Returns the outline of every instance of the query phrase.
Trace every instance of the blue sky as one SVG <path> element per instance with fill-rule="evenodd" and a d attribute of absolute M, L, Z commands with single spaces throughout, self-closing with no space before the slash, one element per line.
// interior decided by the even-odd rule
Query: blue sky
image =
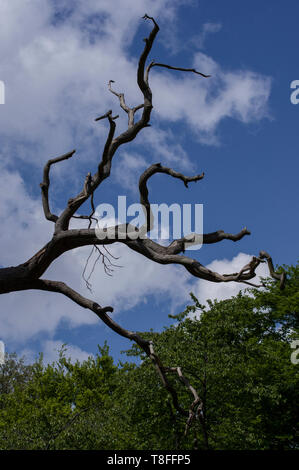
<path fill-rule="evenodd" d="M 219 272 L 235 272 L 263 248 L 270 253 L 275 264 L 296 264 L 298 256 L 298 138 L 299 107 L 290 103 L 290 82 L 299 78 L 298 62 L 296 58 L 298 3 L 293 0 L 288 2 L 220 0 L 179 1 L 85 0 L 72 1 L 36 0 L 2 0 L 0 7 L 0 78 L 5 84 L 5 104 L 0 106 L 0 196 L 1 216 L 0 265 L 7 266 L 22 263 L 50 239 L 53 224 L 43 219 L 39 189 L 43 166 L 48 159 L 76 148 L 78 153 L 74 159 L 55 168 L 52 174 L 51 203 L 57 213 L 62 209 L 66 201 L 80 190 L 85 175 L 96 168 L 107 131 L 106 122 L 94 123 L 94 118 L 112 108 L 116 115 L 120 112 L 119 131 L 125 128 L 126 118 L 119 109 L 117 99 L 107 91 L 107 80 L 115 80 L 114 88 L 125 93 L 128 104 L 136 105 L 141 101 L 136 82 L 136 63 L 151 25 L 140 18 L 145 12 L 154 16 L 161 27 L 150 58 L 175 66 L 194 67 L 213 76 L 208 81 L 193 75 L 159 69 L 152 69 L 151 84 L 153 99 L 152 127 L 143 131 L 134 142 L 120 149 L 114 159 L 111 178 L 99 188 L 95 201 L 115 203 L 118 195 L 126 195 L 129 203 L 138 202 L 137 183 L 140 172 L 156 161 L 190 175 L 205 171 L 205 178 L 186 189 L 183 184 L 164 175 L 156 175 L 150 183 L 151 202 L 204 204 L 204 232 L 221 229 L 234 234 L 246 225 L 252 233 L 237 243 L 225 241 L 189 253 L 202 263 Z M 112 278 L 108 278 L 99 265 L 92 278 L 93 298 L 100 303 L 115 306 L 115 320 L 127 328 L 140 331 L 152 329 L 158 331 L 170 323 L 168 314 L 181 312 L 189 301 L 189 292 L 193 291 L 203 303 L 209 298 L 226 298 L 237 293 L 242 286 L 238 284 L 213 284 L 191 278 L 181 267 L 157 265 L 116 244 L 111 250 L 123 267 L 116 269 Z M 70 356 L 82 359 L 97 352 L 97 345 L 107 341 L 116 360 L 121 357 L 120 351 L 131 345 L 103 326 L 94 315 L 81 309 L 59 295 L 41 292 L 10 293 L 0 298 L 0 337 L 5 343 L 7 352 L 16 351 L 31 360 L 41 350 L 50 362 L 61 343 L 68 343 Z M 49 269 L 44 277 L 63 281 L 90 298 L 81 275 L 90 250 L 82 249 L 64 256 Z M 261 276 L 266 272 L 263 265 L 258 272 Z"/>

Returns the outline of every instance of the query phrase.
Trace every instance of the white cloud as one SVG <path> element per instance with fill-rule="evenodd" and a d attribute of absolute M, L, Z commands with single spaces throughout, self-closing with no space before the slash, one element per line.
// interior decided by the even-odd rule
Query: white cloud
<path fill-rule="evenodd" d="M 160 118 L 167 119 L 172 122 L 183 121 L 192 129 L 202 143 L 211 144 L 218 144 L 217 127 L 225 118 L 234 118 L 246 124 L 270 116 L 267 105 L 270 93 L 271 85 L 270 78 L 247 70 L 225 71 L 210 57 L 198 51 L 194 56 L 193 65 L 200 72 L 212 75 L 206 79 L 193 75 L 175 75 L 155 70 L 151 78 L 153 94 L 159 105 L 156 112 Z"/>
<path fill-rule="evenodd" d="M 248 288 L 249 286 L 245 284 L 234 282 L 213 283 L 205 280 L 200 280 L 197 285 L 197 289 L 194 293 L 201 304 L 207 304 L 207 299 L 216 300 L 224 300 L 237 295 L 240 291 Z M 231 260 L 225 259 L 219 260 L 215 260 L 206 267 L 214 272 L 215 271 L 221 274 L 226 274 L 238 272 L 252 259 L 252 255 L 240 253 Z M 254 284 L 259 284 L 259 276 L 268 277 L 269 273 L 266 264 L 260 264 L 256 270 L 257 277 L 251 280 Z"/>
<path fill-rule="evenodd" d="M 70 344 L 66 344 L 62 341 L 58 340 L 47 340 L 42 342 L 43 360 L 44 365 L 51 364 L 59 360 L 59 353 L 63 347 L 65 351 L 64 355 L 68 360 L 69 358 L 73 364 L 77 361 L 82 362 L 88 359 L 92 354 L 85 351 L 74 345 Z M 33 363 L 38 357 L 34 351 L 28 348 L 21 351 L 20 358 L 24 356 L 27 363 Z"/>
<path fill-rule="evenodd" d="M 197 36 L 193 37 L 191 42 L 199 49 L 203 49 L 205 46 L 205 42 L 208 35 L 212 33 L 216 33 L 220 31 L 222 27 L 221 23 L 218 23 L 208 22 L 203 24 L 201 33 Z"/>
<path fill-rule="evenodd" d="M 137 152 L 120 151 L 113 169 L 111 176 L 120 186 L 136 196 L 138 193 L 138 184 L 139 178 L 143 171 L 153 163 L 161 162 L 164 165 L 169 165 L 175 170 L 187 172 L 191 174 L 196 173 L 196 164 L 190 160 L 189 156 L 184 149 L 179 140 L 178 136 L 175 136 L 171 129 L 166 130 L 155 127 L 150 127 L 142 136 L 142 144 L 137 144 Z M 146 158 L 140 152 L 147 152 Z"/>
<path fill-rule="evenodd" d="M 0 164 L 0 220 L 2 229 L 0 233 L 1 258 L 0 265 L 5 266 L 19 264 L 25 261 L 32 256 L 34 252 L 39 250 L 49 239 L 49 231 L 51 234 L 53 225 L 44 219 L 41 201 L 32 199 L 28 193 L 25 183 L 17 171 L 8 171 Z"/>
<path fill-rule="evenodd" d="M 139 26 L 148 32 L 151 24 L 140 21 L 145 10 L 156 16 L 162 24 L 165 19 L 170 22 L 175 20 L 175 9 L 181 2 L 165 0 L 156 1 L 142 0 L 136 3 L 131 0 L 110 2 L 93 0 L 72 2 L 43 0 L 2 0 L 0 7 L 0 48 L 1 78 L 6 84 L 6 105 L 1 107 L 0 120 L 1 136 L 11 151 L 6 152 L 6 161 L 11 161 L 11 156 L 17 144 L 33 145 L 18 152 L 18 156 L 26 161 L 40 165 L 47 157 L 60 154 L 74 147 L 84 149 L 84 158 L 87 163 L 98 154 L 98 140 L 105 138 L 107 126 L 94 124 L 93 120 L 95 116 L 111 108 L 118 110 L 118 100 L 107 91 L 107 81 L 114 78 L 116 90 L 125 92 L 127 103 L 138 104 L 141 100 L 141 94 L 136 85 L 136 59 L 128 56 L 128 49 Z M 152 69 L 152 81 L 154 93 L 154 113 L 163 120 L 172 121 L 184 120 L 204 142 L 213 142 L 217 125 L 225 118 L 230 117 L 246 122 L 264 117 L 271 84 L 268 78 L 245 70 L 226 72 L 208 56 L 198 52 L 193 56 L 193 64 L 178 64 L 187 66 L 192 65 L 214 75 L 211 79 L 205 80 L 178 72 L 170 72 Z M 166 160 L 176 162 L 184 154 L 183 149 L 173 145 L 168 149 L 161 131 L 154 131 L 159 141 L 155 147 Z M 123 129 L 126 125 L 126 116 L 122 114 L 118 124 Z M 206 32 L 217 27 L 208 23 L 203 27 Z M 139 50 L 144 46 L 141 42 Z M 14 148 L 9 145 L 13 141 Z"/>
<path fill-rule="evenodd" d="M 175 169 L 190 170 L 194 170 L 196 164 L 190 160 L 190 159 L 179 140 L 179 136 L 174 133 L 171 129 L 163 130 L 156 127 L 152 127 L 144 134 L 143 139 L 144 143 L 148 145 L 150 149 L 149 152 L 151 155 L 152 161 L 156 162 L 160 161 L 163 164 L 169 164 Z M 159 124 L 158 120 L 157 127 Z"/>
<path fill-rule="evenodd" d="M 150 25 L 141 20 L 142 15 L 149 10 L 163 20 L 176 7 L 177 3 L 164 0 L 157 2 L 142 0 L 137 3 L 130 0 L 109 2 L 92 0 L 73 2 L 71 9 L 68 2 L 55 2 L 48 0 L 16 1 L 2 0 L 0 7 L 0 46 L 1 78 L 6 84 L 6 106 L 1 108 L 0 121 L 2 135 L 17 142 L 34 143 L 36 152 L 30 154 L 31 163 L 49 155 L 60 154 L 74 146 L 85 147 L 85 158 L 95 154 L 97 137 L 105 135 L 105 126 L 98 126 L 92 121 L 98 113 L 102 113 L 113 106 L 116 110 L 118 106 L 117 100 L 107 91 L 107 81 L 113 77 L 126 94 L 127 101 L 137 104 L 140 100 L 140 94 L 136 85 L 136 61 L 128 57 L 127 49 L 140 24 L 148 31 Z M 27 158 L 29 153 L 25 152 L 22 158 Z"/>
<path fill-rule="evenodd" d="M 64 343 L 58 340 L 54 341 L 52 340 L 48 340 L 43 343 L 43 347 L 44 363 L 51 363 L 58 360 L 58 353 L 61 349 Z M 64 347 L 66 348 L 65 355 L 66 358 L 70 358 L 73 363 L 77 361 L 77 360 L 81 362 L 87 360 L 91 353 L 89 353 L 72 344 L 68 344 Z"/>
<path fill-rule="evenodd" d="M 138 191 L 138 181 L 140 176 L 143 171 L 147 168 L 148 164 L 143 156 L 136 154 L 125 151 L 121 152 L 114 170 L 113 175 L 118 183 L 125 189 L 129 190 L 130 192 L 137 193 Z"/>
<path fill-rule="evenodd" d="M 98 301 L 104 305 L 111 305 L 115 306 L 116 313 L 123 311 L 127 311 L 139 304 L 147 303 L 149 296 L 153 296 L 157 298 L 169 298 L 169 308 L 182 304 L 187 297 L 190 287 L 190 278 L 183 268 L 175 266 L 165 266 L 157 264 L 147 259 L 125 247 L 118 244 L 111 248 L 113 255 L 120 258 L 115 262 L 123 267 L 114 269 L 113 277 L 103 276 L 98 269 L 99 274 L 94 275 L 92 279 L 95 292 L 95 298 L 99 297 Z M 97 294 L 96 285 L 100 286 Z"/>

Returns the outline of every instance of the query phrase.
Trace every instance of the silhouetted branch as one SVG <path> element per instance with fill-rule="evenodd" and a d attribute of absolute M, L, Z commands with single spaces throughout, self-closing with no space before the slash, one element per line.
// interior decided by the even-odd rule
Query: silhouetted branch
<path fill-rule="evenodd" d="M 49 174 L 51 165 L 62 161 L 71 158 L 77 150 L 73 150 L 59 157 L 49 160 L 44 167 L 43 180 L 40 184 L 42 195 L 42 200 L 43 208 L 46 219 L 55 222 L 57 221 L 58 217 L 57 215 L 51 213 L 49 205 L 49 196 L 48 191 L 49 193 L 50 179 Z"/>
<path fill-rule="evenodd" d="M 190 72 L 197 74 L 203 77 L 204 78 L 208 78 L 212 76 L 208 75 L 207 75 L 197 71 L 196 69 L 192 68 L 184 68 L 171 66 L 166 64 L 158 63 L 157 63 L 153 60 L 148 66 L 146 70 L 145 79 L 148 83 L 149 77 L 149 73 L 151 69 L 152 68 L 156 66 L 157 67 L 167 68 L 168 69 L 177 71 Z"/>

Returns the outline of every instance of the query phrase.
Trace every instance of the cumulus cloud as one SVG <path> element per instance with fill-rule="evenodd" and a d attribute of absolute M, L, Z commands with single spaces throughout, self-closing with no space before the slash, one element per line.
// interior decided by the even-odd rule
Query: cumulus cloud
<path fill-rule="evenodd" d="M 17 171 L 8 171 L 0 163 L 0 220 L 2 229 L 0 233 L 1 258 L 0 264 L 3 266 L 18 264 L 23 262 L 48 241 L 49 233 L 52 224 L 45 220 L 43 215 L 41 202 L 30 197 L 24 180 Z"/>
<path fill-rule="evenodd" d="M 143 144 L 146 148 L 146 157 L 140 153 L 120 150 L 120 154 L 117 159 L 117 163 L 114 168 L 112 176 L 121 187 L 128 190 L 135 195 L 138 193 L 138 181 L 141 174 L 151 163 L 157 163 L 159 160 L 163 165 L 168 165 L 177 170 L 195 172 L 196 164 L 191 161 L 189 156 L 174 134 L 170 129 L 160 129 L 152 127 L 142 136 Z"/>
<path fill-rule="evenodd" d="M 59 153 L 74 146 L 85 148 L 85 154 L 95 155 L 95 138 L 104 136 L 104 126 L 94 126 L 93 119 L 96 115 L 118 104 L 107 89 L 107 81 L 113 77 L 125 92 L 128 102 L 140 101 L 140 94 L 136 85 L 136 61 L 128 56 L 127 50 L 141 22 L 141 17 L 148 8 L 163 21 L 163 17 L 169 16 L 178 3 L 162 0 L 158 2 L 140 1 L 136 4 L 130 0 L 109 2 L 92 0 L 71 2 L 58 2 L 50 0 L 16 1 L 2 0 L 0 7 L 0 45 L 1 77 L 6 86 L 6 104 L 0 115 L 1 133 L 3 137 L 14 138 L 15 142 L 34 143 L 36 151 L 30 155 L 31 161 L 38 163 L 41 156 Z M 28 156 L 25 150 L 23 158 Z M 145 30 L 150 29 L 146 23 Z M 125 118 L 121 124 L 125 126 Z"/>
<path fill-rule="evenodd" d="M 198 35 L 192 38 L 192 42 L 194 46 L 195 46 L 199 49 L 203 49 L 205 46 L 205 42 L 207 38 L 208 35 L 212 33 L 216 33 L 220 31 L 222 27 L 221 23 L 218 23 L 208 22 L 203 24 L 201 33 Z"/>
<path fill-rule="evenodd" d="M 191 161 L 183 146 L 183 143 L 180 143 L 179 138 L 171 129 L 160 129 L 156 127 L 151 127 L 143 137 L 144 143 L 149 147 L 149 151 L 152 161 L 156 162 L 160 159 L 161 162 L 171 165 L 175 168 L 191 171 L 196 167 L 195 163 Z"/>
<path fill-rule="evenodd" d="M 138 180 L 141 174 L 146 168 L 148 165 L 144 157 L 138 154 L 130 153 L 125 151 L 120 153 L 113 175 L 118 183 L 124 188 L 135 194 L 138 192 Z"/>
<path fill-rule="evenodd" d="M 6 84 L 6 106 L 1 108 L 0 123 L 2 139 L 8 145 L 13 140 L 14 146 L 26 144 L 22 150 L 18 148 L 17 156 L 38 165 L 48 156 L 62 153 L 74 147 L 84 150 L 85 161 L 94 158 L 98 151 L 99 139 L 104 140 L 106 131 L 105 125 L 96 126 L 93 120 L 96 115 L 111 108 L 118 109 L 117 99 L 107 91 L 107 82 L 113 77 L 117 90 L 125 92 L 128 103 L 138 104 L 142 98 L 136 84 L 136 58 L 130 57 L 128 50 L 140 25 L 148 32 L 149 25 L 141 22 L 142 12 L 150 10 L 163 24 L 163 20 L 174 21 L 175 11 L 180 2 L 165 0 L 154 2 L 143 0 L 137 3 L 130 0 L 109 2 L 92 0 L 71 2 L 47 0 L 16 1 L 2 0 L 0 7 L 0 46 L 1 78 Z M 164 121 L 185 120 L 202 140 L 212 142 L 216 127 L 222 119 L 229 117 L 246 122 L 264 117 L 271 84 L 268 78 L 245 70 L 226 72 L 208 56 L 195 51 L 191 65 L 214 75 L 207 81 L 176 72 L 168 73 L 164 70 L 151 70 L 156 114 Z M 154 138 L 159 139 L 158 147 L 162 157 L 179 161 L 178 148 L 169 148 L 165 143 L 168 131 L 164 136 L 156 131 Z M 217 29 L 217 25 L 208 23 L 202 28 L 206 33 Z M 126 127 L 126 117 L 121 114 L 119 124 L 121 129 Z M 11 157 L 10 152 L 6 152 L 8 161 Z"/>
<path fill-rule="evenodd" d="M 212 76 L 207 79 L 201 79 L 200 86 L 198 76 L 185 76 L 181 78 L 172 76 L 167 72 L 167 80 L 165 80 L 165 73 L 157 72 L 152 77 L 152 86 L 153 92 L 159 105 L 158 114 L 160 118 L 169 120 L 173 122 L 184 121 L 194 132 L 202 143 L 209 144 L 218 144 L 217 127 L 223 119 L 230 118 L 236 119 L 244 123 L 249 123 L 270 116 L 267 105 L 271 87 L 271 79 L 251 71 L 242 70 L 230 71 L 223 70 L 212 58 L 201 52 L 197 52 L 194 57 L 193 66 L 199 71 Z"/>
<path fill-rule="evenodd" d="M 73 364 L 78 361 L 82 362 L 88 359 L 92 354 L 85 351 L 74 345 L 70 344 L 66 344 L 59 340 L 47 340 L 42 342 L 43 362 L 45 365 L 54 363 L 58 361 L 59 357 L 59 353 L 63 348 L 65 351 L 64 356 L 68 359 L 70 359 Z M 37 355 L 33 350 L 29 349 L 23 349 L 20 356 L 25 358 L 26 363 L 33 363 L 37 359 Z"/>

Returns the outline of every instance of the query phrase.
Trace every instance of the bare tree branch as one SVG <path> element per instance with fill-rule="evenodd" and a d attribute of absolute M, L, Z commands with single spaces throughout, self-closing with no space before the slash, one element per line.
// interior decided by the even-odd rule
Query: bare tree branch
<path fill-rule="evenodd" d="M 203 235 L 203 244 L 210 244 L 217 243 L 225 239 L 230 240 L 235 242 L 240 240 L 246 235 L 251 235 L 250 230 L 249 232 L 245 226 L 238 234 L 232 234 L 226 233 L 222 230 L 217 231 L 212 233 L 204 234 Z"/>
<path fill-rule="evenodd" d="M 167 64 L 157 63 L 153 60 L 152 60 L 150 64 L 148 66 L 145 73 L 145 79 L 147 83 L 149 79 L 149 73 L 151 69 L 152 68 L 156 66 L 159 67 L 166 68 L 172 70 L 187 72 L 191 72 L 199 75 L 203 77 L 203 78 L 207 78 L 211 77 L 211 75 L 207 75 L 197 71 L 196 69 L 192 68 L 186 68 L 176 67 L 168 65 Z"/>
<path fill-rule="evenodd" d="M 70 219 L 83 203 L 110 174 L 112 159 L 119 146 L 133 140 L 141 129 L 147 127 L 149 121 L 152 108 L 152 94 L 149 85 L 144 82 L 144 71 L 145 63 L 155 38 L 159 30 L 158 26 L 154 19 L 145 15 L 144 19 L 152 19 L 154 26 L 148 38 L 145 39 L 145 46 L 139 60 L 137 75 L 137 83 L 144 97 L 143 112 L 139 121 L 135 124 L 129 127 L 127 131 L 114 138 L 116 126 L 114 121 L 118 116 L 113 117 L 111 110 L 97 118 L 96 121 L 102 120 L 108 118 L 110 126 L 109 132 L 103 152 L 101 161 L 98 167 L 98 171 L 93 176 L 91 180 L 90 191 L 88 195 L 84 190 L 74 198 L 70 198 L 70 203 L 56 221 L 56 232 L 68 229 Z M 140 109 L 141 105 L 136 108 Z"/>
<path fill-rule="evenodd" d="M 77 150 L 73 150 L 59 157 L 49 160 L 44 167 L 43 180 L 40 184 L 42 195 L 42 200 L 43 208 L 46 219 L 55 222 L 57 221 L 58 217 L 57 215 L 51 213 L 49 205 L 49 196 L 48 192 L 49 192 L 50 181 L 49 174 L 51 165 L 62 161 L 71 158 Z"/>
<path fill-rule="evenodd" d="M 188 182 L 196 182 L 204 177 L 204 173 L 192 177 L 188 177 L 169 168 L 161 166 L 161 163 L 157 163 L 151 165 L 148 169 L 144 171 L 140 177 L 139 184 L 140 202 L 145 211 L 146 223 L 146 233 L 153 229 L 153 224 L 154 222 L 149 200 L 148 197 L 148 193 L 147 182 L 150 177 L 157 173 L 162 173 L 167 174 L 175 178 L 181 179 L 186 187 L 188 188 Z"/>
<path fill-rule="evenodd" d="M 259 256 L 260 256 L 261 259 L 265 259 L 267 262 L 269 270 L 269 272 L 272 278 L 273 278 L 280 281 L 280 289 L 284 289 L 286 280 L 286 273 L 284 272 L 280 273 L 276 273 L 274 269 L 273 262 L 271 257 L 267 252 L 263 251 L 261 251 Z"/>
<path fill-rule="evenodd" d="M 144 107 L 144 104 L 141 104 L 135 107 L 131 108 L 126 105 L 124 95 L 123 93 L 118 93 L 113 90 L 111 86 L 111 83 L 115 83 L 114 80 L 110 80 L 108 84 L 108 89 L 109 87 L 110 92 L 117 96 L 119 99 L 121 108 L 128 114 L 128 128 L 129 128 L 133 127 L 134 123 L 134 118 L 135 112 Z"/>

